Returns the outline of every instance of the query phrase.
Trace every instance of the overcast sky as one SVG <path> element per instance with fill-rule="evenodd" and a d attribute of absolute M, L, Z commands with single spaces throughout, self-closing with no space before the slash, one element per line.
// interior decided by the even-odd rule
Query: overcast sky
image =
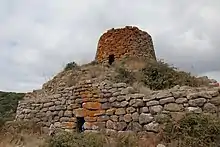
<path fill-rule="evenodd" d="M 60 71 L 67 62 L 74 61 L 81 63 L 89 62 L 94 59 L 98 40 L 102 33 L 111 28 L 123 27 L 126 25 L 134 25 L 147 32 L 152 36 L 154 43 L 157 56 L 172 64 L 185 70 L 189 70 L 196 74 L 203 75 L 207 75 L 220 81 L 220 28 L 220 0 L 0 0 L 0 90 L 11 91 L 29 91 L 40 88 L 46 81 Z"/>

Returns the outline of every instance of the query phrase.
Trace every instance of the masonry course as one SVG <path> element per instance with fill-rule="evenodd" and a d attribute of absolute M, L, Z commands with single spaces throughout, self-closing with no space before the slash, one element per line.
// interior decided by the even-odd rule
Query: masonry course
<path fill-rule="evenodd" d="M 85 130 L 97 131 L 109 129 L 116 131 L 130 131 L 128 130 L 139 132 L 143 131 L 158 132 L 160 125 L 158 121 L 157 122 L 158 115 L 166 115 L 166 117 L 174 118 L 189 112 L 200 113 L 211 113 L 219 116 L 220 98 L 220 89 L 216 87 L 210 88 L 195 88 L 183 86 L 177 89 L 173 88 L 168 90 L 154 91 L 149 95 L 145 95 L 132 91 L 132 92 L 123 93 L 132 87 L 124 83 L 112 83 L 109 81 L 104 81 L 100 83 L 92 84 L 91 81 L 86 81 L 75 86 L 64 89 L 58 93 L 44 98 L 27 98 L 19 102 L 16 119 L 19 120 L 32 120 L 42 125 L 47 129 L 52 123 L 58 128 L 63 128 L 61 129 L 76 131 L 76 123 L 77 117 L 85 117 Z"/>

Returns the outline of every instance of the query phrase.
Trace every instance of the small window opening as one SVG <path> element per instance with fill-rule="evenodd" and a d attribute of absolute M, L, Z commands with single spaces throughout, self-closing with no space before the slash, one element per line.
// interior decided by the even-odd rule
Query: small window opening
<path fill-rule="evenodd" d="M 112 54 L 110 55 L 109 56 L 109 62 L 108 60 L 110 66 L 111 64 L 112 66 L 113 61 L 114 63 L 115 58 L 113 54 Z"/>
<path fill-rule="evenodd" d="M 84 117 L 77 117 L 77 131 L 79 132 L 83 132 L 84 130 L 84 124 L 85 122 Z"/>

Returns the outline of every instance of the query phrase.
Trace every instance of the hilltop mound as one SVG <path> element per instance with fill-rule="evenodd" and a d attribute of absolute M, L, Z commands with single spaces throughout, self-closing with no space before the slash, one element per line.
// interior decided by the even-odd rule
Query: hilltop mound
<path fill-rule="evenodd" d="M 155 61 L 147 62 L 144 60 L 137 58 L 127 58 L 120 61 L 115 62 L 110 66 L 96 63 L 95 61 L 85 65 L 79 66 L 74 63 L 74 66 L 71 66 L 72 63 L 67 64 L 66 68 L 54 77 L 54 78 L 43 85 L 42 90 L 38 90 L 38 93 L 42 94 L 50 95 L 62 90 L 67 87 L 70 87 L 76 85 L 81 81 L 86 80 L 90 80 L 93 82 L 100 82 L 104 80 L 109 80 L 113 82 L 121 82 L 129 84 L 131 86 L 139 85 L 143 86 L 152 90 L 157 90 L 168 89 L 173 87 L 177 85 L 182 86 L 200 87 L 201 86 L 209 86 L 212 81 L 206 78 L 202 77 L 198 77 L 192 76 L 189 72 L 180 71 L 176 68 L 165 63 L 161 61 Z"/>
<path fill-rule="evenodd" d="M 184 116 L 189 113 L 203 114 L 204 113 L 219 115 L 218 109 L 220 104 L 220 89 L 210 85 L 211 80 L 207 78 L 193 76 L 189 73 L 182 71 L 161 61 L 156 59 L 152 40 L 149 34 L 134 27 L 127 27 L 120 29 L 112 29 L 103 34 L 100 39 L 98 45 L 95 60 L 90 63 L 80 66 L 73 62 L 68 63 L 64 69 L 49 81 L 42 85 L 42 89 L 36 90 L 25 95 L 24 99 L 19 102 L 16 114 L 16 120 L 21 121 L 33 121 L 42 127 L 46 133 L 52 124 L 56 129 L 74 132 L 96 132 L 103 131 L 108 134 L 130 131 L 141 134 L 154 133 L 152 134 L 160 133 L 163 128 L 163 121 L 167 118 L 172 121 L 180 120 Z"/>

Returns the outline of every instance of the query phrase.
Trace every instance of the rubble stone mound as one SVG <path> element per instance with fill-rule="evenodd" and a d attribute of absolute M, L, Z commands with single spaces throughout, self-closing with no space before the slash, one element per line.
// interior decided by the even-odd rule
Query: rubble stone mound
<path fill-rule="evenodd" d="M 113 66 L 104 66 L 100 64 L 93 63 L 79 68 L 61 72 L 51 80 L 44 84 L 40 90 L 35 90 L 31 93 L 27 93 L 23 99 L 19 101 L 16 113 L 16 120 L 34 121 L 42 126 L 44 130 L 48 130 L 52 124 L 56 128 L 68 131 L 75 131 L 79 132 L 84 131 L 88 132 L 99 131 L 105 131 L 109 133 L 114 132 L 127 132 L 125 131 L 158 133 L 161 127 L 160 123 L 166 118 L 174 120 L 179 120 L 188 113 L 206 114 L 208 113 L 220 116 L 220 87 L 202 87 L 176 86 L 170 89 L 154 91 L 150 90 L 149 92 L 144 94 L 127 83 L 116 83 L 111 78 L 116 72 Z M 112 29 L 103 34 L 99 41 L 96 59 L 99 63 L 108 62 L 113 62 L 128 57 L 145 58 L 145 61 L 156 60 L 155 54 L 151 37 L 148 33 L 142 31 L 135 27 L 126 27 L 121 29 Z M 95 71 L 101 71 L 97 75 Z"/>

